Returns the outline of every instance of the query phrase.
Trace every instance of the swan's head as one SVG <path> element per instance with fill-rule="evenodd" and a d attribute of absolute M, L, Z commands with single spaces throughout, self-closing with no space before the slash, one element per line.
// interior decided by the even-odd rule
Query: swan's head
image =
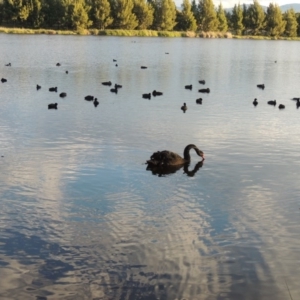
<path fill-rule="evenodd" d="M 203 160 L 204 158 L 204 152 L 201 150 L 197 148 L 195 148 L 195 150 L 198 155 L 198 156 L 202 157 Z"/>

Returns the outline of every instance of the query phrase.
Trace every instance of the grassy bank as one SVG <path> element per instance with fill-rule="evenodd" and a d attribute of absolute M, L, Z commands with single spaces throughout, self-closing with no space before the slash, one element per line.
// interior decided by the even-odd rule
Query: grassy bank
<path fill-rule="evenodd" d="M 38 34 L 61 35 L 90 35 L 109 36 L 146 37 L 189 37 L 212 38 L 226 38 L 243 39 L 266 40 L 287 40 L 300 41 L 300 37 L 273 37 L 267 36 L 233 35 L 229 32 L 222 33 L 222 32 L 202 32 L 185 31 L 187 32 L 179 31 L 166 31 L 144 30 L 123 30 L 109 29 L 105 30 L 91 29 L 85 29 L 76 31 L 66 30 L 39 29 L 14 28 L 0 27 L 0 33 L 13 34 Z"/>
<path fill-rule="evenodd" d="M 205 32 L 182 31 L 166 31 L 144 30 L 121 30 L 109 29 L 105 30 L 91 29 L 87 29 L 75 31 L 65 30 L 39 29 L 15 28 L 0 27 L 0 33 L 13 34 L 34 34 L 65 35 L 89 35 L 112 36 L 125 36 L 132 37 L 136 36 L 141 37 L 192 37 L 215 38 L 231 38 L 231 33 L 218 33 L 211 32 L 203 33 Z"/>

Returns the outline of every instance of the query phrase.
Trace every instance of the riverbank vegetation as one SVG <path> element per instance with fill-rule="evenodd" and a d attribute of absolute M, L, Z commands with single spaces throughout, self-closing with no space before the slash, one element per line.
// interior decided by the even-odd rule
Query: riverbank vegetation
<path fill-rule="evenodd" d="M 283 13 L 277 4 L 270 3 L 266 10 L 255 0 L 250 6 L 236 4 L 232 11 L 225 11 L 221 4 L 216 8 L 211 0 L 183 0 L 181 9 L 177 9 L 173 0 L 51 0 L 0 0 L 0 32 L 11 33 L 74 34 L 113 35 L 124 36 L 156 36 L 179 37 L 237 37 L 245 36 L 245 38 L 296 39 L 300 36 L 300 14 L 291 9 Z"/>

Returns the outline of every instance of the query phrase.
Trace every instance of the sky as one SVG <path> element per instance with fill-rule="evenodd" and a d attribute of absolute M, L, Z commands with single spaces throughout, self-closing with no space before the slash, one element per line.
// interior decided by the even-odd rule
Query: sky
<path fill-rule="evenodd" d="M 241 4 L 245 3 L 246 4 L 251 4 L 254 2 L 251 0 L 213 0 L 215 6 L 218 6 L 220 3 L 221 2 L 223 6 L 223 8 L 228 8 L 232 7 L 240 2 Z M 300 5 L 300 0 L 277 0 L 273 1 L 263 0 L 258 0 L 259 4 L 265 6 L 269 6 L 270 2 L 278 4 L 279 6 L 287 4 L 295 3 L 299 3 Z M 175 0 L 176 5 L 180 7 L 183 1 L 181 0 Z"/>

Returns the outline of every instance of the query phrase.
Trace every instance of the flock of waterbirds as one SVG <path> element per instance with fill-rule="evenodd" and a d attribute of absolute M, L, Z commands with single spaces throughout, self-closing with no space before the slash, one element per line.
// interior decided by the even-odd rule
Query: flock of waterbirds
<path fill-rule="evenodd" d="M 114 84 L 110 81 L 102 82 L 102 85 L 111 87 L 110 92 L 117 94 L 119 89 L 122 88 L 122 85 L 116 83 Z M 151 97 L 163 96 L 163 93 L 159 91 L 153 90 L 153 92 L 146 93 L 142 94 L 142 98 L 151 100 Z M 99 106 L 99 102 L 97 98 L 91 95 L 87 95 L 84 99 L 87 101 L 92 101 L 95 107 Z M 58 109 L 58 103 L 48 103 L 48 109 Z M 200 93 L 210 93 L 210 88 L 202 88 L 197 91 Z M 295 97 L 291 99 L 296 101 L 296 107 L 299 108 L 300 106 L 300 98 Z M 266 103 L 275 107 L 277 104 L 276 100 L 271 100 Z M 188 108 L 185 102 L 180 109 L 185 113 Z M 190 85 L 185 85 L 184 89 L 190 90 L 194 89 L 191 83 Z M 265 88 L 265 84 L 257 84 L 257 88 L 264 90 Z M 66 98 L 67 94 L 66 92 L 62 92 L 58 95 L 62 98 Z M 57 87 L 50 87 L 49 90 L 51 92 L 57 92 Z M 203 100 L 202 98 L 196 99 L 196 104 L 202 104 Z M 253 104 L 255 107 L 258 105 L 258 101 L 256 97 L 253 102 Z M 285 108 L 285 104 L 279 104 L 278 107 L 281 110 Z M 205 85 L 206 84 L 205 80 L 198 80 L 199 84 Z M 3 83 L 7 82 L 7 78 L 1 78 L 1 82 Z M 39 90 L 43 87 L 37 84 L 35 89 Z M 4 65 L 10 68 L 13 64 L 9 63 Z M 142 65 L 140 69 L 147 69 L 147 66 Z M 56 63 L 57 68 L 61 66 L 60 63 Z M 117 62 L 117 60 L 113 58 L 113 62 Z M 69 73 L 66 69 L 65 73 L 67 74 Z M 119 65 L 115 64 L 116 68 Z M 165 54 L 170 54 L 166 52 Z"/>

